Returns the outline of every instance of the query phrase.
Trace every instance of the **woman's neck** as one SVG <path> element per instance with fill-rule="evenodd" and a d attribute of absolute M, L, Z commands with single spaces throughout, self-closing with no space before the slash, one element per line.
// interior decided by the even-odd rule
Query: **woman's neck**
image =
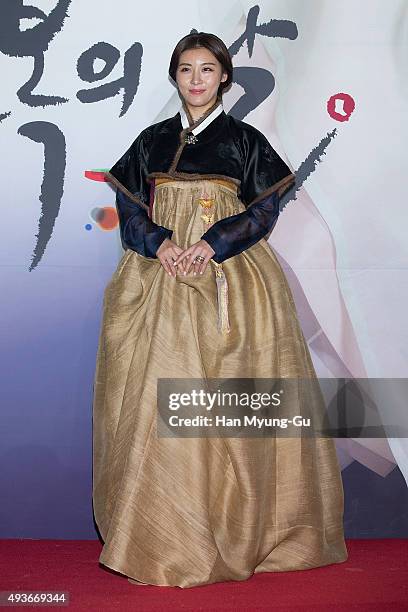
<path fill-rule="evenodd" d="M 217 101 L 217 96 L 216 96 L 209 102 L 206 105 L 198 107 L 189 105 L 184 99 L 184 104 L 185 106 L 188 110 L 194 122 L 197 122 L 208 110 L 214 106 Z"/>

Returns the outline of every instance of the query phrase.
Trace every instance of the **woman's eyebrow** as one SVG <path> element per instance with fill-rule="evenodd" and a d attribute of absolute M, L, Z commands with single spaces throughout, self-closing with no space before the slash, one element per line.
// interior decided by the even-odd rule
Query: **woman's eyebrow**
<path fill-rule="evenodd" d="M 179 63 L 179 67 L 181 65 L 186 65 L 191 66 L 192 64 L 190 63 L 183 62 Z M 212 64 L 210 65 L 215 65 L 215 63 L 213 62 L 205 62 L 201 65 Z"/>

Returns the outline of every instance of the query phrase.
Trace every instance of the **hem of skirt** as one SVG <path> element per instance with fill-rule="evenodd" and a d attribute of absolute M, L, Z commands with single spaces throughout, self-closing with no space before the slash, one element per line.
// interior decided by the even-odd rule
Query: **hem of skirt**
<path fill-rule="evenodd" d="M 174 587 L 179 585 L 167 584 L 169 583 L 163 584 L 147 582 L 143 581 L 141 578 L 136 576 L 132 574 L 127 573 L 124 569 L 120 569 L 119 564 L 117 566 L 114 562 L 103 561 L 99 558 L 99 563 L 120 574 L 126 578 L 131 578 L 140 582 L 143 582 L 143 586 L 153 586 Z"/>
<path fill-rule="evenodd" d="M 176 583 L 165 583 L 149 582 L 145 581 L 141 578 L 127 572 L 124 568 L 120 569 L 120 564 L 115 564 L 114 562 L 106 561 L 102 561 L 99 557 L 99 562 L 103 565 L 120 574 L 124 577 L 134 579 L 144 583 L 142 586 L 149 586 L 168 587 L 184 589 L 210 585 L 225 582 L 242 582 L 251 578 L 255 574 L 253 572 L 241 578 L 235 578 L 221 577 L 213 580 L 208 578 L 200 582 L 199 581 L 186 584 L 178 584 L 179 580 L 176 579 Z"/>
<path fill-rule="evenodd" d="M 277 568 L 271 569 L 266 569 L 262 567 L 262 563 L 259 563 L 254 569 L 249 571 L 249 575 L 243 576 L 242 578 L 236 577 L 218 577 L 214 579 L 209 578 L 205 581 L 186 584 L 167 583 L 147 582 L 140 577 L 127 572 L 124 568 L 120 569 L 120 565 L 113 562 L 98 560 L 101 564 L 119 573 L 125 577 L 134 579 L 144 583 L 140 586 L 150 586 L 169 587 L 185 589 L 225 582 L 244 582 L 257 574 L 270 573 L 277 573 L 314 570 L 323 567 L 344 563 L 350 557 L 346 548 L 343 555 L 315 563 L 311 565 L 285 568 L 281 569 Z"/>
<path fill-rule="evenodd" d="M 341 557 L 330 559 L 316 563 L 311 565 L 299 567 L 292 567 L 280 569 L 277 568 L 273 569 L 266 569 L 262 568 L 262 563 L 254 570 L 254 574 L 269 573 L 296 572 L 294 571 L 306 571 L 343 563 L 347 561 L 349 557 L 348 552 Z"/>

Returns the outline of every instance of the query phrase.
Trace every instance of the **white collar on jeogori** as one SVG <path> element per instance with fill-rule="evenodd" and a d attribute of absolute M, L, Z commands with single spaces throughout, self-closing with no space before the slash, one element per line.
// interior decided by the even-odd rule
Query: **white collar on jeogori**
<path fill-rule="evenodd" d="M 211 122 L 223 112 L 223 105 L 221 101 L 220 103 L 199 125 L 190 132 L 196 135 L 206 128 Z M 179 111 L 182 125 L 183 129 L 189 127 L 189 122 L 185 111 L 183 105 Z"/>

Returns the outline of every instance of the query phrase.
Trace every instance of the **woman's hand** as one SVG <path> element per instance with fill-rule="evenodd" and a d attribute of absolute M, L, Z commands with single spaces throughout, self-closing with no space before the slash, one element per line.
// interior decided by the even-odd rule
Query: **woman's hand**
<path fill-rule="evenodd" d="M 158 257 L 162 265 L 168 274 L 175 277 L 177 272 L 177 269 L 174 264 L 177 257 L 182 253 L 183 253 L 183 249 L 170 239 L 166 238 L 162 243 L 156 252 L 156 256 Z"/>
<path fill-rule="evenodd" d="M 179 267 L 179 271 L 181 272 L 180 267 L 180 263 L 181 263 L 183 274 L 188 274 L 192 268 L 194 274 L 203 274 L 206 268 L 208 262 L 215 253 L 215 252 L 204 239 L 200 239 L 199 241 L 180 253 L 174 262 L 174 266 Z M 204 257 L 203 261 L 194 261 L 197 256 Z"/>

